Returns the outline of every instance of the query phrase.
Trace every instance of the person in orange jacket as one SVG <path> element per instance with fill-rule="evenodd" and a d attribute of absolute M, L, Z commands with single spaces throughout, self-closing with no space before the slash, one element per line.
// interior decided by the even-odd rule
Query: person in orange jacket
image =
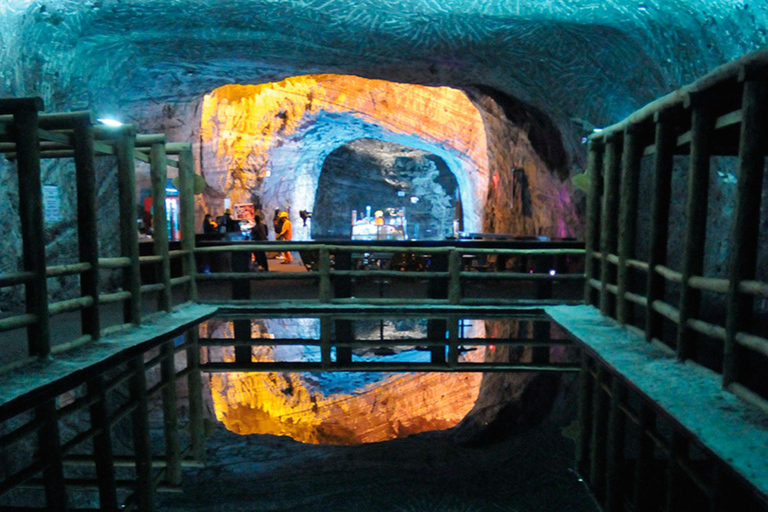
<path fill-rule="evenodd" d="M 292 225 L 288 217 L 288 213 L 284 211 L 279 213 L 279 216 L 282 221 L 280 232 L 276 234 L 278 235 L 275 237 L 279 240 L 291 241 L 292 237 Z M 287 264 L 292 263 L 293 259 L 290 251 L 283 251 L 283 260 L 280 264 Z"/>

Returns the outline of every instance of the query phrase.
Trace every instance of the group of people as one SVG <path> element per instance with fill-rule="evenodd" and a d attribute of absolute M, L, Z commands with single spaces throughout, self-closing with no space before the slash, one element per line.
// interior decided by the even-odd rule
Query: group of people
<path fill-rule="evenodd" d="M 205 214 L 202 227 L 203 234 L 220 232 L 223 225 L 226 232 L 232 232 L 238 230 L 238 223 L 231 216 L 231 210 L 227 209 L 222 217 L 220 217 L 217 221 L 213 221 L 211 214 Z M 276 209 L 273 221 L 273 225 L 275 236 L 275 240 L 290 241 L 293 235 L 293 228 L 287 212 Z M 254 224 L 251 230 L 251 240 L 256 241 L 264 241 L 268 240 L 268 230 L 267 226 L 259 215 L 254 215 Z M 267 257 L 265 251 L 254 251 L 253 255 L 256 266 L 265 271 L 269 270 Z M 289 264 L 293 262 L 293 258 L 290 251 L 282 251 L 282 264 Z"/>
<path fill-rule="evenodd" d="M 205 234 L 221 232 L 235 232 L 239 230 L 239 222 L 232 218 L 232 213 L 231 209 L 226 209 L 223 215 L 219 217 L 214 221 L 211 214 L 206 214 L 204 217 L 202 227 L 202 232 Z"/>

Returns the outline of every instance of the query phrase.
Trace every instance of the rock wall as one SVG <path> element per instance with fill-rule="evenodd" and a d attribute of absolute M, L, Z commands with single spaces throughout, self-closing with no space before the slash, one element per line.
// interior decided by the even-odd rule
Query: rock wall
<path fill-rule="evenodd" d="M 358 218 L 370 205 L 372 212 L 389 208 L 401 208 L 405 211 L 409 238 L 432 239 L 443 239 L 451 235 L 455 216 L 457 183 L 443 160 L 424 151 L 371 139 L 362 139 L 348 143 L 331 153 L 324 163 L 318 183 L 311 228 L 312 238 L 317 239 L 325 237 L 349 238 L 352 209 L 358 212 Z"/>

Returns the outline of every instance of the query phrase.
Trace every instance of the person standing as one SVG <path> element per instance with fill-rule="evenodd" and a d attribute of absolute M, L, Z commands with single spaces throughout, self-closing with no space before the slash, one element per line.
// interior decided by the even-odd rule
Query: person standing
<path fill-rule="evenodd" d="M 251 239 L 256 242 L 265 241 L 268 239 L 268 230 L 266 224 L 263 223 L 261 217 L 255 214 L 254 219 L 254 225 L 251 230 Z M 269 270 L 268 266 L 268 262 L 265 251 L 261 250 L 253 252 L 255 264 L 259 266 L 262 270 L 267 271 Z"/>
<path fill-rule="evenodd" d="M 205 214 L 202 225 L 202 232 L 205 234 L 213 233 L 216 232 L 217 225 L 212 219 L 211 214 L 207 213 L 209 214 Z"/>
<path fill-rule="evenodd" d="M 238 223 L 231 217 L 232 213 L 231 209 L 226 209 L 224 215 L 224 223 L 226 232 L 234 232 L 238 231 Z"/>
<path fill-rule="evenodd" d="M 279 240 L 290 241 L 292 238 L 292 225 L 288 217 L 288 212 L 279 212 L 279 218 L 282 222 L 279 233 L 277 233 L 276 238 Z M 293 259 L 290 251 L 283 251 L 283 260 L 280 264 L 285 264 L 292 263 Z"/>

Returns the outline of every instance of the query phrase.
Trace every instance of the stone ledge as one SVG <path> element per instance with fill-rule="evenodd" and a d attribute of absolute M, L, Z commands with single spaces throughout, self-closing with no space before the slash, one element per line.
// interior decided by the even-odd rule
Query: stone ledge
<path fill-rule="evenodd" d="M 768 417 L 756 408 L 744 402 L 734 395 L 722 389 L 720 375 L 696 364 L 681 362 L 645 342 L 642 337 L 632 333 L 612 319 L 602 316 L 595 307 L 583 306 L 557 306 L 544 308 L 547 314 L 591 353 L 629 381 L 639 392 L 655 402 L 679 424 L 694 435 L 709 451 L 729 465 L 761 492 L 768 495 Z"/>
<path fill-rule="evenodd" d="M 38 405 L 43 401 L 102 372 L 104 368 L 116 362 L 119 358 L 128 359 L 137 356 L 171 336 L 178 335 L 193 325 L 211 316 L 217 311 L 217 307 L 208 305 L 189 305 L 133 329 L 107 336 L 76 349 L 56 355 L 52 361 L 34 363 L 0 376 L 0 417 L 7 418 Z"/>

